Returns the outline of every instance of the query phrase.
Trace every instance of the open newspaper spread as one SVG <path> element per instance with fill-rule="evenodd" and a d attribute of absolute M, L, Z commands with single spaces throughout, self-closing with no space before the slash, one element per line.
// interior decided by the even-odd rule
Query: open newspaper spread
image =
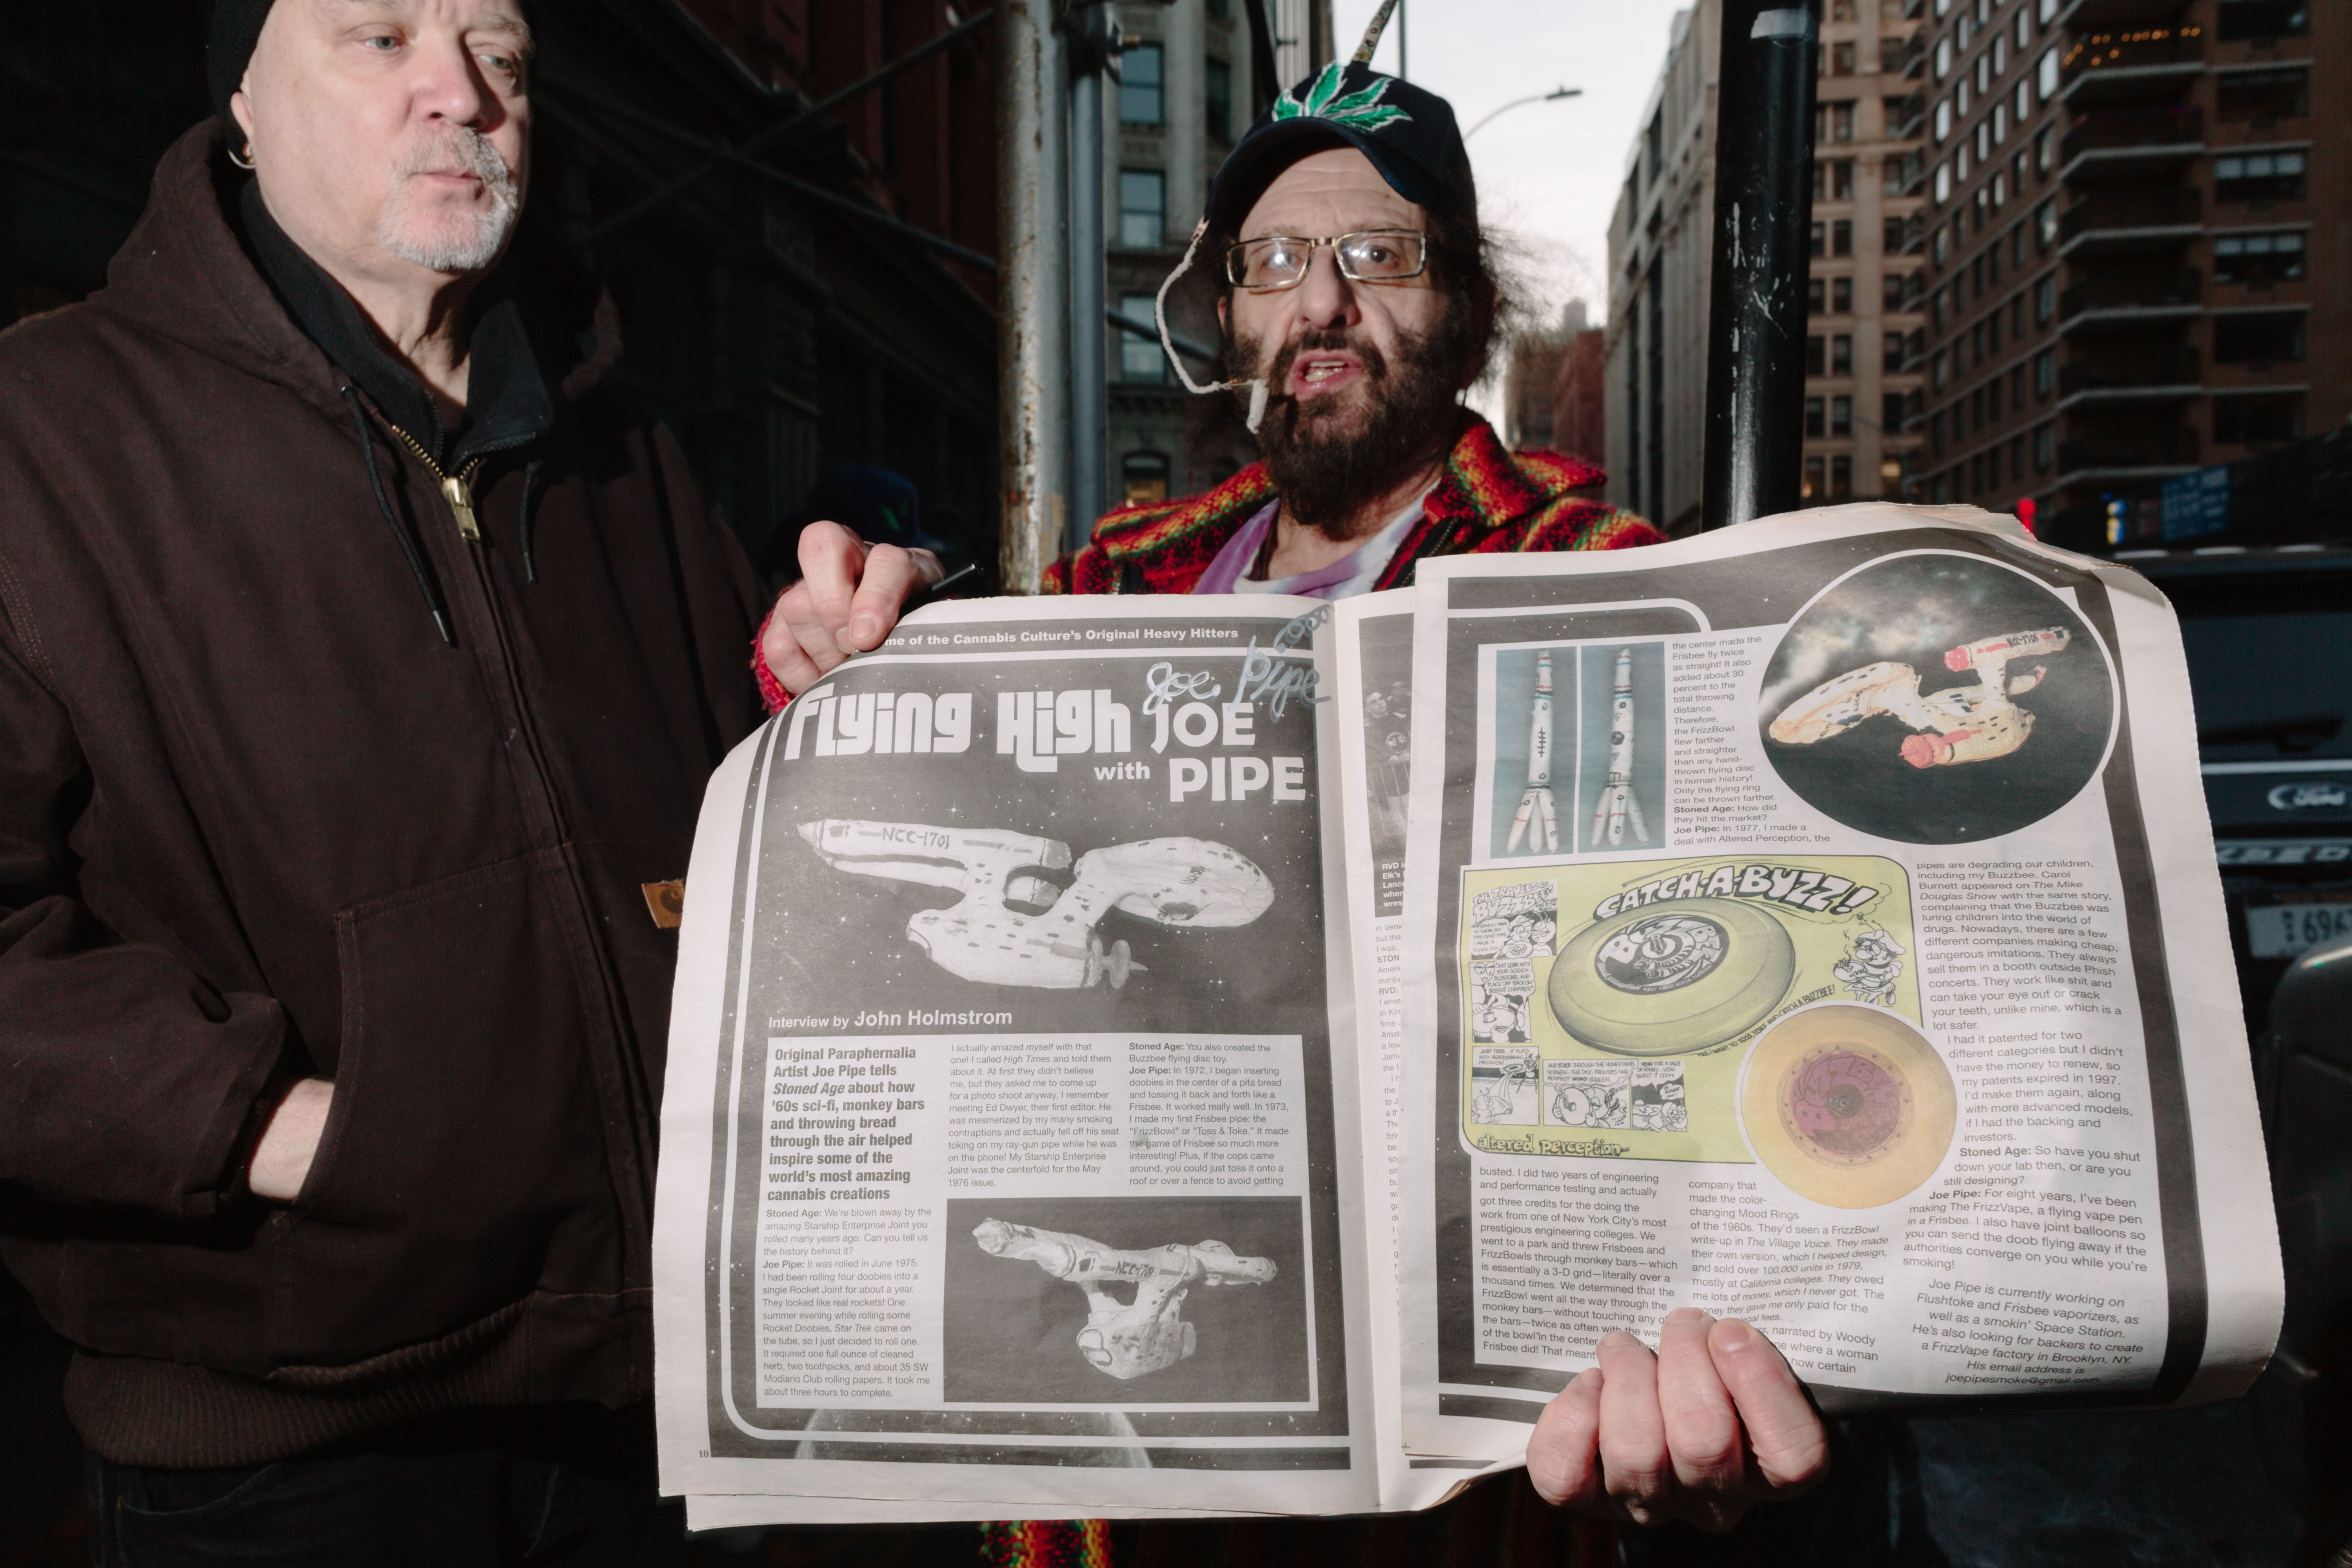
<path fill-rule="evenodd" d="M 2130 573 L 2042 548 L 1974 511 L 1867 507 L 1811 513 L 1634 552 L 1424 562 L 1419 588 L 1326 605 L 1267 597 L 1001 601 L 931 607 L 795 702 L 732 755 L 710 784 L 689 876 L 668 1068 L 655 1248 L 663 1481 L 697 1524 L 1413 1509 L 1522 1454 L 1531 1422 L 1613 1328 L 1644 1334 L 1684 1302 L 1750 1318 L 1778 1342 L 1826 1407 L 2168 1403 L 2238 1393 L 2267 1356 L 2280 1309 L 2276 1253 L 2177 632 L 2164 602 Z"/>

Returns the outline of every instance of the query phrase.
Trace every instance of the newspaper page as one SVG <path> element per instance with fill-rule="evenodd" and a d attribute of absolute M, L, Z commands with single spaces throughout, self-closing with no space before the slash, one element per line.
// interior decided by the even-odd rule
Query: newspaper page
<path fill-rule="evenodd" d="M 1612 1329 L 1650 1338 L 1678 1304 L 1744 1317 L 1770 1335 L 1826 1408 L 2165 1405 L 2242 1392 L 2273 1345 L 2282 1296 L 2275 1235 L 2177 625 L 2161 595 L 2127 570 L 2049 549 L 1977 510 L 1861 506 L 1818 510 L 1628 552 L 1429 561 L 1418 574 L 1402 1028 L 1405 1127 L 1399 1250 L 1406 1440 L 1417 1451 L 1506 1457 Z"/>
<path fill-rule="evenodd" d="M 689 876 L 667 1080 L 656 1237 L 658 1413 L 664 1490 L 703 1497 L 708 1519 L 998 1517 L 1114 1510 L 1346 1512 L 1381 1506 L 1382 1468 L 1402 1467 L 1401 1438 L 1379 1445 L 1361 1277 L 1363 1214 L 1350 985 L 1321 667 L 1328 608 L 1305 600 L 1008 600 L 929 607 L 797 700 L 732 754 L 709 786 Z"/>

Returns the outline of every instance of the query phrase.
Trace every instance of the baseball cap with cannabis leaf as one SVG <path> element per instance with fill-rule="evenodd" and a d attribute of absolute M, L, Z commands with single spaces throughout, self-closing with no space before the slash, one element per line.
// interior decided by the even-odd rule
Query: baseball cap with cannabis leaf
<path fill-rule="evenodd" d="M 1446 100 L 1402 79 L 1373 70 L 1367 63 L 1336 61 L 1280 96 L 1259 115 L 1224 161 L 1210 187 L 1205 209 L 1211 225 L 1233 234 L 1266 187 L 1288 165 L 1314 152 L 1345 144 L 1359 149 L 1400 196 L 1435 212 L 1475 221 L 1475 194 L 1470 166 L 1453 110 Z"/>

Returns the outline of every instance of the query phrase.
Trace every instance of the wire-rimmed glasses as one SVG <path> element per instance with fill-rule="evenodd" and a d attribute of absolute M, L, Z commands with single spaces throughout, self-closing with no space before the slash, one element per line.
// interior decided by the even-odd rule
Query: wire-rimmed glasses
<path fill-rule="evenodd" d="M 1256 293 L 1295 288 L 1306 279 L 1317 247 L 1330 247 L 1342 277 L 1369 283 L 1400 281 L 1421 276 L 1427 263 L 1426 235 L 1413 230 L 1386 229 L 1355 232 L 1329 237 L 1267 237 L 1234 244 L 1226 252 L 1226 274 L 1233 286 Z"/>

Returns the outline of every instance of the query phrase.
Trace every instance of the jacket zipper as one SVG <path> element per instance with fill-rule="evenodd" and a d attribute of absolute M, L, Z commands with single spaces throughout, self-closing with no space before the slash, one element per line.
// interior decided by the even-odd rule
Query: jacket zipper
<path fill-rule="evenodd" d="M 416 458 L 436 479 L 442 496 L 450 506 L 462 537 L 471 543 L 480 543 L 482 537 L 471 500 L 471 485 L 487 454 L 475 456 L 455 475 L 446 474 L 428 453 L 403 429 L 387 422 L 387 427 Z"/>
<path fill-rule="evenodd" d="M 436 479 L 465 541 L 478 548 L 467 552 L 488 618 L 498 641 L 499 655 L 531 775 L 557 847 L 571 841 L 515 658 L 504 614 L 479 547 L 484 542 L 471 499 L 471 486 L 489 452 L 478 453 L 454 474 L 446 473 L 423 446 L 394 424 L 383 422 Z M 622 1077 L 622 1091 L 630 1103 L 627 1120 L 636 1124 L 629 1156 L 638 1176 L 636 1202 L 624 1203 L 623 1231 L 639 1244 L 647 1241 L 650 1233 L 652 1173 L 648 1158 L 654 1131 L 645 1123 L 651 1113 L 630 1114 L 643 1102 L 632 1081 L 640 1076 L 642 1063 L 622 1058 L 615 1064 Z M 592 947 L 599 922 L 592 901 L 570 855 L 565 855 L 565 879 L 572 898 L 574 911 Z M 596 990 L 604 991 L 608 976 L 598 973 Z"/>

